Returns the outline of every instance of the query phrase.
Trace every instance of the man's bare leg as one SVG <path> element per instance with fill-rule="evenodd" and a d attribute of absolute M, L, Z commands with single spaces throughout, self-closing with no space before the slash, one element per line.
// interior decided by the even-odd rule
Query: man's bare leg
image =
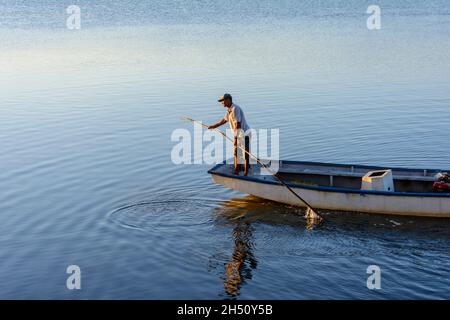
<path fill-rule="evenodd" d="M 249 167 L 249 163 L 250 155 L 249 157 L 250 147 L 250 139 L 247 135 L 245 138 L 245 144 L 244 142 L 245 148 L 245 152 L 246 150 L 244 157 L 245 160 L 244 165 L 244 176 L 246 176 L 248 175 Z"/>
<path fill-rule="evenodd" d="M 239 172 L 238 155 L 236 142 L 235 141 L 234 150 L 234 174 L 238 175 L 239 173 Z"/>

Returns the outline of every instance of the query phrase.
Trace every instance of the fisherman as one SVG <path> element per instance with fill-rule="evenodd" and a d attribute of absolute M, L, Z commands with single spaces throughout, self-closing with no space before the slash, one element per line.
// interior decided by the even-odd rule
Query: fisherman
<path fill-rule="evenodd" d="M 244 140 L 245 155 L 244 168 L 244 175 L 247 176 L 249 168 L 249 156 L 248 152 L 250 152 L 250 128 L 247 123 L 245 118 L 244 113 L 240 107 L 232 101 L 232 96 L 227 93 L 222 96 L 218 100 L 227 110 L 225 117 L 217 123 L 208 127 L 208 129 L 214 129 L 228 122 L 232 131 L 234 135 L 234 173 L 238 176 L 242 166 L 238 164 L 238 144 L 241 139 L 243 134 Z"/>

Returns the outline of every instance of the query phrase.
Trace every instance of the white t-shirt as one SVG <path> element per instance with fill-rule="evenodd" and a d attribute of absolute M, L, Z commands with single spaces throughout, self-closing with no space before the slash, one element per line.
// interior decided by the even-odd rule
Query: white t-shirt
<path fill-rule="evenodd" d="M 248 131 L 250 128 L 246 121 L 244 113 L 241 108 L 237 105 L 233 103 L 231 107 L 229 108 L 228 109 L 226 114 L 224 118 L 227 122 L 228 120 L 231 129 L 234 133 L 237 128 L 237 123 L 240 122 L 241 126 L 241 128 L 244 132 L 247 137 L 251 133 Z"/>

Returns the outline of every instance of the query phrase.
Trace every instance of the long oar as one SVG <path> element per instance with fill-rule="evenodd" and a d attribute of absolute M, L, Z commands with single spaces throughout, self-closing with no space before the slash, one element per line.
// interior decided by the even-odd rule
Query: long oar
<path fill-rule="evenodd" d="M 306 201 L 290 188 L 282 179 L 278 177 L 276 173 L 274 172 L 254 155 L 241 146 L 237 145 L 238 148 L 250 156 L 258 162 L 261 165 L 267 169 L 272 175 L 274 177 L 292 193 L 296 197 L 303 203 L 306 205 L 307 209 L 305 216 L 308 219 L 310 219 L 322 221 L 324 219 L 309 205 L 310 204 Z M 183 117 L 180 119 L 193 122 L 199 124 L 203 127 L 207 128 L 209 127 L 200 122 L 194 119 L 187 117 Z M 234 144 L 234 141 L 230 138 L 223 132 L 215 128 L 213 130 L 217 131 L 222 135 L 228 140 Z"/>

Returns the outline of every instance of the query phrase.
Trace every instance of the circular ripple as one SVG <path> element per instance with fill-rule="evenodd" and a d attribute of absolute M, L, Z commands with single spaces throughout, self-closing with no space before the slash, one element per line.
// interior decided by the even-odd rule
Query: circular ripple
<path fill-rule="evenodd" d="M 108 214 L 108 218 L 116 224 L 122 227 L 140 230 L 147 230 L 152 231 L 163 228 L 165 229 L 174 228 L 178 229 L 185 227 L 199 226 L 211 223 L 211 216 L 207 214 L 214 206 L 213 202 L 203 199 L 172 199 L 170 200 L 149 200 L 128 204 L 115 209 Z"/>

